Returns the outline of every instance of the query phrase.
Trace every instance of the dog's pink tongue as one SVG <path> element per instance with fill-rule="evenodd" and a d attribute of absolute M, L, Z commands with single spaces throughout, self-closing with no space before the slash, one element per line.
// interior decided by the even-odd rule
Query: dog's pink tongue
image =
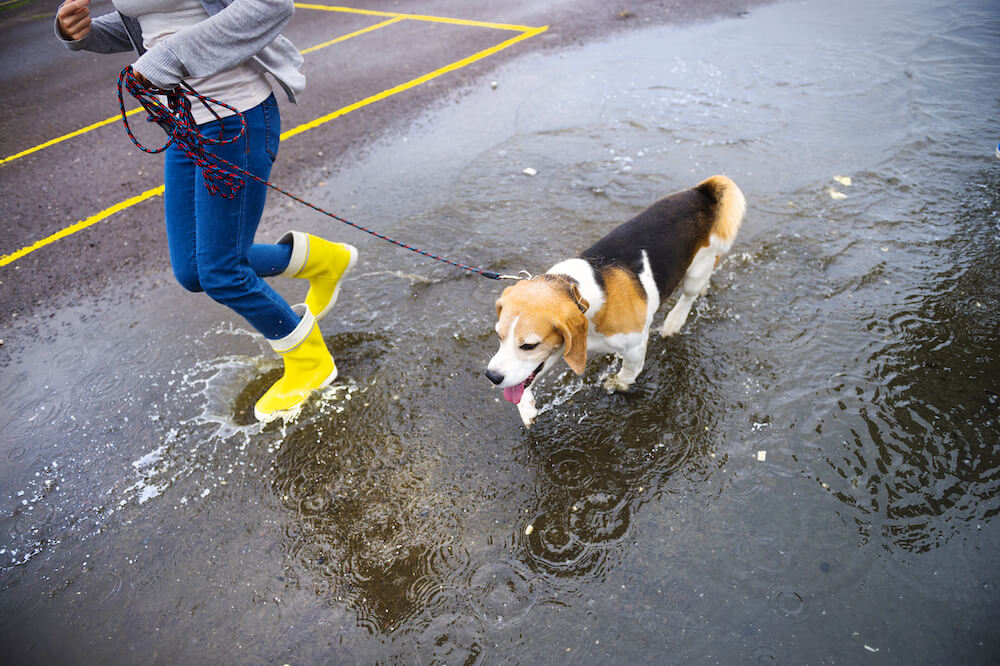
<path fill-rule="evenodd" d="M 504 389 L 504 398 L 511 403 L 517 404 L 520 402 L 524 392 L 524 383 Z"/>

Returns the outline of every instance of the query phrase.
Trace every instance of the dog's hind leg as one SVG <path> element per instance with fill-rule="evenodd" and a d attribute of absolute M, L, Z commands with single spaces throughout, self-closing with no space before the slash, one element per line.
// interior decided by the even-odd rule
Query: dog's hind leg
<path fill-rule="evenodd" d="M 699 249 L 682 281 L 680 297 L 665 319 L 660 331 L 661 336 L 666 337 L 676 334 L 685 323 L 695 299 L 707 289 L 711 275 L 719 258 L 720 254 L 717 249 L 710 246 Z"/>

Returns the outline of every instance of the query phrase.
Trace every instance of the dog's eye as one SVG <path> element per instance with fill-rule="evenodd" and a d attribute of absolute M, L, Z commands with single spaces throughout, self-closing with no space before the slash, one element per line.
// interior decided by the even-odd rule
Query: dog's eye
<path fill-rule="evenodd" d="M 538 343 L 524 343 L 519 346 L 520 350 L 529 351 L 535 349 L 538 345 Z"/>

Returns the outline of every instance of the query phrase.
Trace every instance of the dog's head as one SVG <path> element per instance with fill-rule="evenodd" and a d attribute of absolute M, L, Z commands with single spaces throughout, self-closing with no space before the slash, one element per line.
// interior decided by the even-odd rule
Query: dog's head
<path fill-rule="evenodd" d="M 588 306 L 575 283 L 547 274 L 528 280 L 522 280 L 507 288 L 496 302 L 498 320 L 495 329 L 500 339 L 500 348 L 489 362 L 486 375 L 496 385 L 504 389 L 504 396 L 510 402 L 519 403 L 522 395 L 539 373 L 557 363 L 561 355 L 576 374 L 582 374 L 585 368 L 587 351 L 586 345 L 588 322 L 584 314 Z"/>

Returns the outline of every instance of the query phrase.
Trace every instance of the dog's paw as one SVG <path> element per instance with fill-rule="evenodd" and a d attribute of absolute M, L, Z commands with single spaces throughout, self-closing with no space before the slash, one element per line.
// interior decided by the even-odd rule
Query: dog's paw
<path fill-rule="evenodd" d="M 538 414 L 534 399 L 530 389 L 526 389 L 520 401 L 517 405 L 519 414 L 525 427 L 528 428 L 533 424 Z"/>
<path fill-rule="evenodd" d="M 674 336 L 681 330 L 686 318 L 668 316 L 661 327 L 660 332 L 661 337 L 665 338 Z"/>
<path fill-rule="evenodd" d="M 607 378 L 604 382 L 603 386 L 608 393 L 625 392 L 629 390 L 633 382 L 628 382 L 624 380 L 617 374 L 615 374 Z"/>

